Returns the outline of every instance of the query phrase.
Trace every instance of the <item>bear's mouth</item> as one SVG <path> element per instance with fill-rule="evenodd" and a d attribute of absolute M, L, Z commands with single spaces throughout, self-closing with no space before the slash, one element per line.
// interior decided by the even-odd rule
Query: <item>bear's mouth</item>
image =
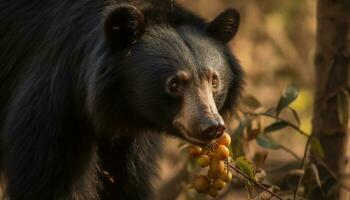
<path fill-rule="evenodd" d="M 176 130 L 180 133 L 179 135 L 184 139 L 193 144 L 199 145 L 203 145 L 208 144 L 211 140 L 206 141 L 206 140 L 199 139 L 195 137 L 192 137 L 190 134 L 190 133 L 182 124 L 178 123 L 174 123 L 174 126 Z"/>

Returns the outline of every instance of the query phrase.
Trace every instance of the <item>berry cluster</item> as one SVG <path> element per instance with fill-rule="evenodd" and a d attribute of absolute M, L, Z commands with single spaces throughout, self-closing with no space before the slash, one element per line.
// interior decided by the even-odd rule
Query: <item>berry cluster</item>
<path fill-rule="evenodd" d="M 202 147 L 194 145 L 190 147 L 189 152 L 192 157 L 196 158 L 196 162 L 200 167 L 204 168 L 209 167 L 206 175 L 201 175 L 197 176 L 192 184 L 196 191 L 200 193 L 206 193 L 212 197 L 216 197 L 219 191 L 225 187 L 226 183 L 231 181 L 232 175 L 224 161 L 228 161 L 230 152 L 228 147 L 231 142 L 231 138 L 229 134 L 224 133 L 221 137 L 214 141 L 207 147 Z"/>

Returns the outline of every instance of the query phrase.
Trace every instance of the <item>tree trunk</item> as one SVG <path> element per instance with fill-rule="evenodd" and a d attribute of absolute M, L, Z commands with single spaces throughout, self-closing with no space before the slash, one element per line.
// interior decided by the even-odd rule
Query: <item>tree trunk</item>
<path fill-rule="evenodd" d="M 350 149 L 347 132 L 347 124 L 349 113 L 348 107 L 346 103 L 346 92 L 349 92 L 350 84 L 350 6 L 350 0 L 318 0 L 317 11 L 317 31 L 315 63 L 315 72 L 316 88 L 314 104 L 313 131 L 313 135 L 318 138 L 325 152 L 325 161 L 331 170 L 339 177 L 349 168 L 348 158 Z M 338 187 L 327 199 L 338 200 L 336 199 L 348 200 L 350 197 L 341 196 L 341 189 Z M 323 186 L 323 190 L 327 194 L 336 180 L 333 179 L 326 182 Z M 322 192 L 315 192 L 312 199 L 322 199 Z M 321 178 L 325 178 L 327 174 L 321 170 Z"/>

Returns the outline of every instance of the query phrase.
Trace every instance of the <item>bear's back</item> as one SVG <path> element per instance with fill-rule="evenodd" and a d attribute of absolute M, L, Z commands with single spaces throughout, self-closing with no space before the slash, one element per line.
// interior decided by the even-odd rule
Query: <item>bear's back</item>
<path fill-rule="evenodd" d="M 73 1 L 67 0 L 55 1 L 47 0 L 27 1 L 23 0 L 13 1 L 0 0 L 0 45 L 1 47 L 0 56 L 0 129 L 5 114 L 5 110 L 9 105 L 10 98 L 13 98 L 17 87 L 21 84 L 23 80 L 34 74 L 42 74 L 47 73 L 51 75 L 67 72 L 67 75 L 76 71 L 90 49 L 94 47 L 100 33 L 102 33 L 101 26 L 102 11 L 104 3 L 103 1 L 89 0 L 79 0 Z"/>

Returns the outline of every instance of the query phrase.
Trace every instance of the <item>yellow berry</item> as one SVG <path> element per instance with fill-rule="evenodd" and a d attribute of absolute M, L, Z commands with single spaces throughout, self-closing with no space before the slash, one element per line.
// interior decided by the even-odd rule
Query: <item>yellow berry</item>
<path fill-rule="evenodd" d="M 232 179 L 232 173 L 230 171 L 226 171 L 222 173 L 221 173 L 219 178 L 223 181 L 228 182 L 230 182 Z"/>
<path fill-rule="evenodd" d="M 214 154 L 214 158 L 218 160 L 225 160 L 229 157 L 229 153 L 230 153 L 228 148 L 224 145 L 219 145 L 215 151 Z"/>
<path fill-rule="evenodd" d="M 218 190 L 216 188 L 212 187 L 212 189 L 211 187 L 208 193 L 208 195 L 209 195 L 214 198 L 218 195 Z"/>
<path fill-rule="evenodd" d="M 208 178 L 211 179 L 216 179 L 219 175 L 219 174 L 215 172 L 215 171 L 210 168 L 209 167 L 208 174 Z"/>
<path fill-rule="evenodd" d="M 225 132 L 221 137 L 216 140 L 216 142 L 218 145 L 222 145 L 229 146 L 231 142 L 231 138 L 229 134 Z"/>
<path fill-rule="evenodd" d="M 225 186 L 226 184 L 223 180 L 219 179 L 216 179 L 214 182 L 214 186 L 218 191 L 222 190 Z"/>
<path fill-rule="evenodd" d="M 212 151 L 207 151 L 205 154 L 209 156 L 211 158 L 215 157 L 214 156 L 214 152 Z"/>
<path fill-rule="evenodd" d="M 193 185 L 197 192 L 202 193 L 208 191 L 210 188 L 210 183 L 209 179 L 205 176 L 203 175 L 199 175 L 201 176 L 196 177 L 195 181 L 194 179 Z"/>
<path fill-rule="evenodd" d="M 208 170 L 212 170 L 217 176 L 223 172 L 224 172 L 225 168 L 225 163 L 223 161 L 219 160 L 213 159 L 210 164 L 210 169 Z"/>
<path fill-rule="evenodd" d="M 205 167 L 209 166 L 210 162 L 210 159 L 208 155 L 201 155 L 197 160 L 198 165 L 202 167 Z"/>
<path fill-rule="evenodd" d="M 209 167 L 208 174 L 209 175 L 207 175 L 209 179 L 216 179 L 219 175 L 220 174 L 214 171 L 210 168 Z"/>
<path fill-rule="evenodd" d="M 198 156 L 202 155 L 202 148 L 200 146 L 194 145 L 190 147 L 189 150 L 189 154 L 194 157 L 198 157 Z"/>

